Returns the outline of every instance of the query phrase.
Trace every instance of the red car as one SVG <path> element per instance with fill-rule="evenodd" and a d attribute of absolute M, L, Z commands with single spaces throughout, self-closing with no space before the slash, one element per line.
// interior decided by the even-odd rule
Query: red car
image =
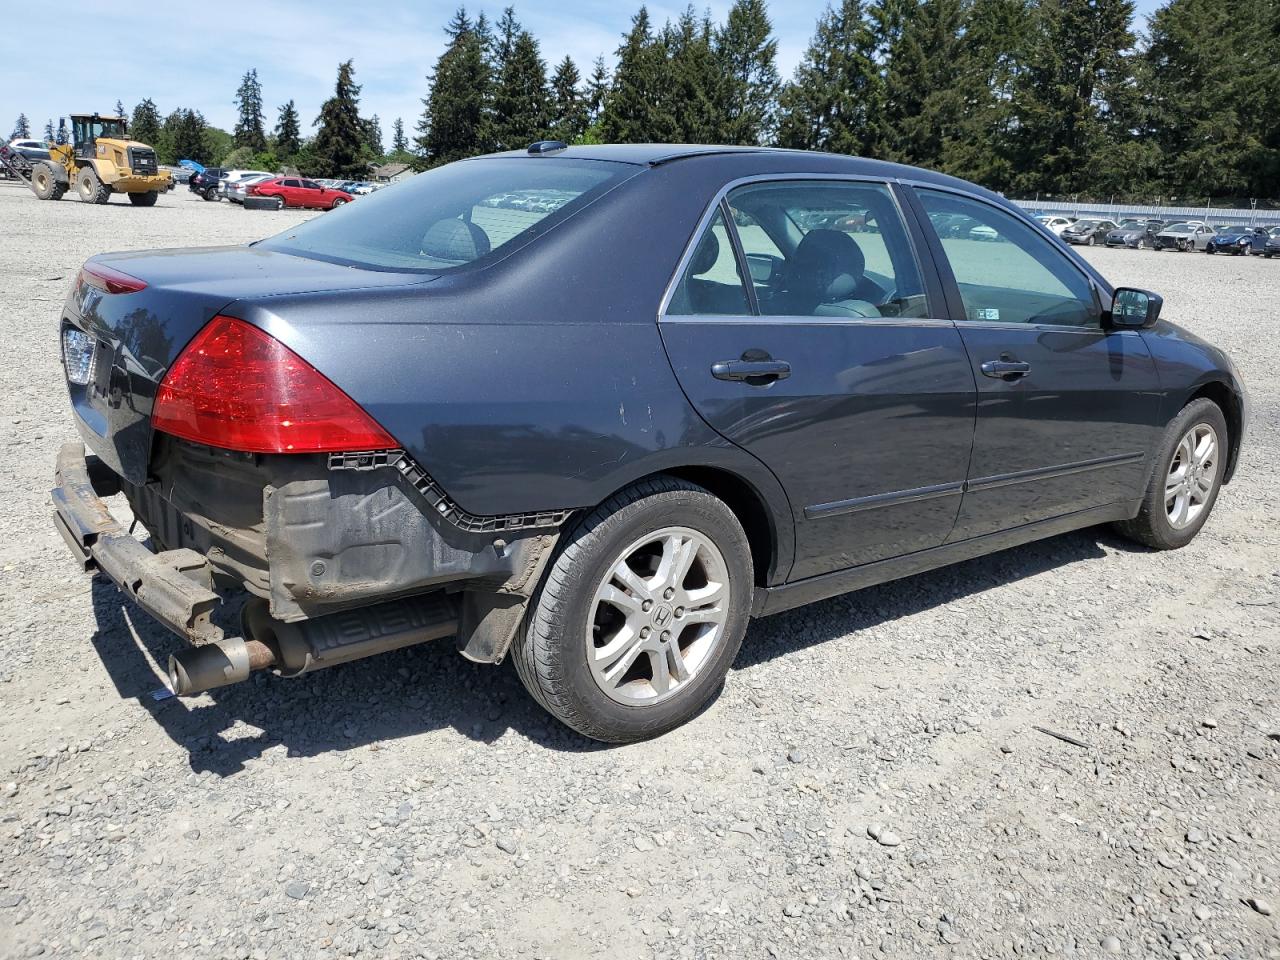
<path fill-rule="evenodd" d="M 277 210 L 286 207 L 333 209 L 355 199 L 352 195 L 340 190 L 326 188 L 308 179 L 293 177 L 277 177 L 252 186 L 248 192 L 252 195 L 277 198 Z"/>

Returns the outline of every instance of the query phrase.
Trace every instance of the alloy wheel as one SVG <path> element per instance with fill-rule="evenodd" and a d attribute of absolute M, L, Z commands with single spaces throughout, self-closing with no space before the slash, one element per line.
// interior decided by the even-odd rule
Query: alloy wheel
<path fill-rule="evenodd" d="M 1184 529 L 1196 521 L 1206 508 L 1215 487 L 1218 472 L 1220 443 L 1216 432 L 1210 424 L 1202 422 L 1191 427 L 1179 441 L 1171 462 L 1165 485 L 1165 505 L 1167 518 L 1174 529 Z"/>
<path fill-rule="evenodd" d="M 591 604 L 586 653 L 591 673 L 599 688 L 613 701 L 629 706 L 649 706 L 666 700 L 688 685 L 711 659 L 723 640 L 730 609 L 730 584 L 724 556 L 708 537 L 687 527 L 668 527 L 636 539 L 613 560 L 597 587 Z"/>

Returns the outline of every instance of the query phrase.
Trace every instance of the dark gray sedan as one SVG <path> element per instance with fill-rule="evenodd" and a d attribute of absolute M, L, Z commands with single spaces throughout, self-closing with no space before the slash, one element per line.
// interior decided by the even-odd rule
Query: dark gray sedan
<path fill-rule="evenodd" d="M 87 261 L 59 317 L 63 363 L 80 442 L 61 449 L 53 494 L 58 528 L 84 569 L 100 571 L 191 646 L 169 660 L 169 683 L 183 696 L 244 679 L 257 669 L 291 677 L 397 647 L 452 635 L 464 657 L 493 664 L 510 657 L 534 698 L 572 728 L 604 741 L 654 736 L 694 716 L 722 684 L 751 618 L 1102 522 L 1155 549 L 1180 548 L 1198 533 L 1235 469 L 1249 414 L 1244 387 L 1226 355 L 1163 318 L 1159 294 L 1113 285 L 999 195 L 930 171 L 841 156 L 760 149 L 655 145 L 575 147 L 543 142 L 524 150 L 446 165 L 250 246 L 106 254 Z M 112 516 L 103 498 L 121 491 L 151 538 L 147 548 Z M 217 609 L 234 595 L 249 598 L 235 627 Z"/>

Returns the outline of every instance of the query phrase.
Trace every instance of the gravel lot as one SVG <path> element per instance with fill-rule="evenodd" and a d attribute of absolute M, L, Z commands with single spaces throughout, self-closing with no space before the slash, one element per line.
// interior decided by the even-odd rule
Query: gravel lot
<path fill-rule="evenodd" d="M 1099 956 L 1280 958 L 1280 526 L 1273 479 L 1280 463 L 1280 263 L 1262 260 L 1099 249 L 1085 252 L 1112 279 L 1162 291 L 1168 315 L 1231 351 L 1252 390 L 1255 420 L 1240 470 L 1201 537 L 1179 553 L 1145 553 L 1101 529 L 1058 538 L 754 623 L 723 695 L 694 723 L 653 743 L 604 749 L 555 726 L 527 697 L 511 669 L 471 665 L 440 642 L 287 682 L 264 677 L 191 700 L 152 701 L 160 664 L 178 644 L 108 586 L 79 574 L 49 520 L 54 451 L 74 436 L 54 342 L 56 312 L 81 261 L 100 250 L 244 242 L 305 217 L 202 203 L 180 189 L 151 208 L 37 202 L 25 189 L 0 184 L 0 326 L 4 340 L 0 549 L 0 955 L 122 957 L 735 958 Z M 1084 746 L 1052 738 L 1036 726 L 1069 734 Z"/>

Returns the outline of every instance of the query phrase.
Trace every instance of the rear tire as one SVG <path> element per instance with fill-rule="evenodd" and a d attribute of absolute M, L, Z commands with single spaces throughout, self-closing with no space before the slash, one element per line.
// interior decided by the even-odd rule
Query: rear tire
<path fill-rule="evenodd" d="M 1089 236 L 1086 241 L 1086 245 L 1091 247 L 1095 245 L 1095 239 L 1093 236 Z"/>
<path fill-rule="evenodd" d="M 1187 404 L 1170 423 L 1157 450 L 1154 469 L 1138 515 L 1134 518 L 1114 524 L 1115 529 L 1127 538 L 1157 550 L 1179 549 L 1194 539 L 1207 520 L 1221 488 L 1229 449 L 1228 427 L 1222 410 L 1210 400 L 1202 398 Z M 1188 507 L 1181 511 L 1184 499 Z"/>
<path fill-rule="evenodd" d="M 285 207 L 285 201 L 283 197 L 277 196 L 275 199 L 274 210 L 278 211 L 282 211 Z"/>
<path fill-rule="evenodd" d="M 159 194 L 158 190 L 140 193 L 128 193 L 130 203 L 136 206 L 145 207 L 150 207 L 155 205 L 158 199 Z"/>
<path fill-rule="evenodd" d="M 76 184 L 78 193 L 81 201 L 97 204 L 105 204 L 109 202 L 112 191 L 110 186 L 102 183 L 92 166 L 84 166 L 77 175 Z"/>
<path fill-rule="evenodd" d="M 204 189 L 202 196 L 205 201 L 216 202 L 220 200 L 218 190 L 216 185 Z"/>
<path fill-rule="evenodd" d="M 531 695 L 556 718 L 585 736 L 607 742 L 631 742 L 663 734 L 693 717 L 719 690 L 745 634 L 754 586 L 750 546 L 741 526 L 729 507 L 702 487 L 663 476 L 633 484 L 585 516 L 561 544 L 530 605 L 521 634 L 512 646 L 515 669 Z"/>

